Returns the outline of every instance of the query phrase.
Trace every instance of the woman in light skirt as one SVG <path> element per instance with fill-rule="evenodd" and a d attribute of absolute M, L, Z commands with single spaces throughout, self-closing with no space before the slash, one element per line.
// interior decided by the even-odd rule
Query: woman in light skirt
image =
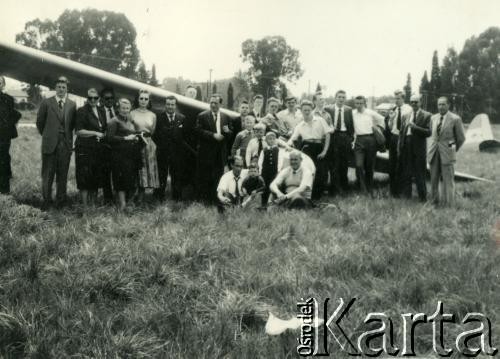
<path fill-rule="evenodd" d="M 137 132 L 141 133 L 145 143 L 141 151 L 141 166 L 139 170 L 138 183 L 138 198 L 139 202 L 143 201 L 146 187 L 154 189 L 159 188 L 159 177 L 156 153 L 156 146 L 151 138 L 154 133 L 156 125 L 156 115 L 150 110 L 151 106 L 150 95 L 147 90 L 140 90 L 137 99 L 137 108 L 130 113 L 132 121 Z"/>

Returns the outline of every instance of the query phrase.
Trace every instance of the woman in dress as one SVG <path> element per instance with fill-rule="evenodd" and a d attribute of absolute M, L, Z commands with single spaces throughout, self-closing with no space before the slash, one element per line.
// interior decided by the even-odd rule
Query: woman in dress
<path fill-rule="evenodd" d="M 132 122 L 136 131 L 140 133 L 144 139 L 145 145 L 141 151 L 141 165 L 139 171 L 139 202 L 142 202 L 144 198 L 145 189 L 148 188 L 156 189 L 160 187 L 157 161 L 156 154 L 156 146 L 151 138 L 154 133 L 157 119 L 155 114 L 150 110 L 151 106 L 150 95 L 147 90 L 140 90 L 137 99 L 137 108 L 130 113 Z"/>
<path fill-rule="evenodd" d="M 76 124 L 75 129 L 77 137 L 75 143 L 75 170 L 77 187 L 80 191 L 83 205 L 85 208 L 89 202 L 94 205 L 99 186 L 102 186 L 103 181 L 104 167 L 103 155 L 105 152 L 105 147 L 104 140 L 106 128 L 106 116 L 102 109 L 97 106 L 99 98 L 98 91 L 92 88 L 88 90 L 87 104 L 77 110 Z"/>
<path fill-rule="evenodd" d="M 138 135 L 130 118 L 131 102 L 127 99 L 123 98 L 119 100 L 119 114 L 109 122 L 107 134 L 108 139 L 111 145 L 112 172 L 113 188 L 117 191 L 120 209 L 124 209 L 127 201 L 135 191 L 137 180 L 138 171 L 140 166 L 140 155 L 141 147 Z"/>

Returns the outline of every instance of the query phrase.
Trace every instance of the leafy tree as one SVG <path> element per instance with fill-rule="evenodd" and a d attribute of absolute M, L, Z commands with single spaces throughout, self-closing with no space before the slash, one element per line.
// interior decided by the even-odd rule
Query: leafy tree
<path fill-rule="evenodd" d="M 274 87 L 280 84 L 280 81 L 288 81 L 293 82 L 301 77 L 303 73 L 299 59 L 299 51 L 288 45 L 284 37 L 280 36 L 268 36 L 258 40 L 248 39 L 242 43 L 242 52 L 241 56 L 244 62 L 250 65 L 247 74 L 249 85 L 254 93 L 262 93 L 267 99 L 272 92 Z"/>
<path fill-rule="evenodd" d="M 232 83 L 229 83 L 228 89 L 227 92 L 227 108 L 229 109 L 233 109 L 234 103 L 234 91 Z"/>
<path fill-rule="evenodd" d="M 422 94 L 427 93 L 430 89 L 430 83 L 428 78 L 427 71 L 425 71 L 423 76 L 421 80 L 421 83 L 419 89 L 420 94 Z"/>
<path fill-rule="evenodd" d="M 141 61 L 138 68 L 137 76 L 137 80 L 144 83 L 148 83 L 149 81 L 149 76 L 145 65 L 143 61 Z"/>
<path fill-rule="evenodd" d="M 28 101 L 36 105 L 40 104 L 42 100 L 41 90 L 39 85 L 35 84 L 23 84 L 23 85 L 22 89 L 27 93 L 28 97 Z"/>
<path fill-rule="evenodd" d="M 83 10 L 65 10 L 56 21 L 35 19 L 26 23 L 24 31 L 16 35 L 16 42 L 23 45 L 47 51 L 86 64 L 131 78 L 135 77 L 137 66 L 139 62 L 139 51 L 136 44 L 136 29 L 124 14 L 108 11 L 87 8 Z"/>
<path fill-rule="evenodd" d="M 437 112 L 437 99 L 439 96 L 441 89 L 441 80 L 439 63 L 437 51 L 434 51 L 432 59 L 431 77 L 430 82 L 430 89 L 428 99 L 428 105 L 429 109 L 433 112 Z"/>
<path fill-rule="evenodd" d="M 196 96 L 196 100 L 202 101 L 203 97 L 202 94 L 202 90 L 200 86 L 198 85 L 196 88 L 197 93 Z"/>
<path fill-rule="evenodd" d="M 159 85 L 156 74 L 156 68 L 155 64 L 152 65 L 151 74 L 149 80 L 149 84 L 156 87 L 159 86 Z"/>
<path fill-rule="evenodd" d="M 408 103 L 410 101 L 411 93 L 412 95 L 411 79 L 411 75 L 409 72 L 407 75 L 407 79 L 406 84 L 403 88 L 403 90 L 405 94 L 405 101 Z"/>

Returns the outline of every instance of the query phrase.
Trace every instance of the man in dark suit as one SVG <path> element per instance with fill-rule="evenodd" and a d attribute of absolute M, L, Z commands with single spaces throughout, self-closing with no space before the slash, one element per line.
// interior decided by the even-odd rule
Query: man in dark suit
<path fill-rule="evenodd" d="M 113 202 L 113 194 L 111 174 L 111 148 L 106 147 L 104 150 L 103 159 L 104 163 L 103 168 L 103 181 L 102 185 L 103 191 L 103 196 L 106 202 L 111 203 Z M 116 108 L 116 103 L 114 90 L 111 88 L 104 88 L 101 92 L 100 107 L 104 112 L 106 116 L 106 123 L 110 123 L 111 119 L 115 117 L 118 112 Z"/>
<path fill-rule="evenodd" d="M 75 126 L 76 112 L 76 103 L 67 97 L 67 91 L 68 81 L 66 77 L 59 77 L 56 83 L 56 95 L 47 99 L 43 100 L 38 111 L 36 125 L 40 134 L 42 135 L 42 193 L 45 207 L 52 203 L 52 187 L 55 176 L 56 182 L 56 205 L 62 205 L 66 199 L 67 189 L 67 178 L 73 145 L 73 131 Z"/>
<path fill-rule="evenodd" d="M 430 119 L 432 118 L 430 113 L 420 109 L 420 96 L 415 95 L 410 98 L 410 104 L 413 110 L 411 114 L 406 117 L 403 125 L 399 134 L 398 152 L 400 159 L 401 191 L 405 197 L 411 198 L 412 194 L 412 177 L 415 177 L 415 181 L 419 198 L 422 201 L 426 201 L 427 196 L 426 179 L 426 163 L 427 139 L 431 134 Z"/>
<path fill-rule="evenodd" d="M 192 182 L 190 167 L 194 165 L 193 159 L 196 155 L 196 151 L 192 145 L 188 142 L 187 131 L 185 125 L 186 119 L 184 115 L 176 111 L 177 107 L 177 99 L 173 96 L 168 96 L 166 99 L 165 111 L 161 113 L 157 116 L 157 122 L 155 131 L 153 138 L 157 146 L 157 157 L 160 181 L 160 188 L 154 191 L 157 198 L 161 200 L 165 199 L 165 191 L 167 183 L 167 177 L 170 171 L 171 183 L 172 200 L 179 200 L 183 199 L 183 188 L 188 183 Z"/>
<path fill-rule="evenodd" d="M 4 76 L 0 76 L 0 193 L 6 194 L 10 193 L 10 180 L 12 176 L 10 150 L 11 140 L 18 136 L 16 125 L 21 116 L 19 112 L 14 109 L 14 99 L 10 96 L 2 92 L 6 84 Z"/>
<path fill-rule="evenodd" d="M 263 110 L 264 98 L 262 95 L 258 94 L 253 97 L 253 102 L 252 109 L 249 113 L 249 115 L 253 116 L 257 120 L 255 121 L 260 122 L 261 118 L 263 115 Z"/>
<path fill-rule="evenodd" d="M 335 96 L 335 102 L 334 106 L 330 106 L 324 109 L 331 115 L 333 127 L 332 145 L 333 149 L 330 153 L 329 161 L 333 162 L 332 166 L 334 167 L 333 176 L 330 180 L 329 194 L 341 194 L 347 192 L 349 188 L 348 183 L 348 174 L 349 162 L 352 155 L 352 144 L 354 137 L 354 131 L 352 111 L 351 107 L 345 105 L 346 93 L 344 90 L 338 90 Z"/>
<path fill-rule="evenodd" d="M 227 157 L 226 153 L 227 149 L 226 141 L 233 135 L 229 127 L 230 120 L 228 116 L 220 112 L 220 106 L 222 102 L 222 97 L 217 94 L 213 94 L 210 99 L 210 110 L 204 111 L 198 115 L 196 127 L 198 136 L 198 153 L 197 170 L 198 196 L 201 201 L 212 204 L 217 203 L 217 184 L 224 172 Z"/>

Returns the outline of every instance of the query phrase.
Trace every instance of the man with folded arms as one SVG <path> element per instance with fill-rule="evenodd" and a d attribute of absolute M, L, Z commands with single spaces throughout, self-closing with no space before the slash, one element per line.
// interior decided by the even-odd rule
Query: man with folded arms
<path fill-rule="evenodd" d="M 330 143 L 330 134 L 332 130 L 323 118 L 318 116 L 313 116 L 313 102 L 304 99 L 301 104 L 301 108 L 303 120 L 298 123 L 288 143 L 291 146 L 299 137 L 302 139 L 300 150 L 310 157 L 313 161 L 316 168 L 316 172 L 312 194 L 312 199 L 316 200 L 320 198 L 324 187 L 326 173 L 324 159 L 327 153 Z"/>
<path fill-rule="evenodd" d="M 281 206 L 292 209 L 300 209 L 312 207 L 311 196 L 311 192 L 313 184 L 313 176 L 311 172 L 302 165 L 302 157 L 300 152 L 295 150 L 290 153 L 290 166 L 283 169 L 271 184 L 270 188 L 272 192 L 276 197 L 275 203 Z"/>

